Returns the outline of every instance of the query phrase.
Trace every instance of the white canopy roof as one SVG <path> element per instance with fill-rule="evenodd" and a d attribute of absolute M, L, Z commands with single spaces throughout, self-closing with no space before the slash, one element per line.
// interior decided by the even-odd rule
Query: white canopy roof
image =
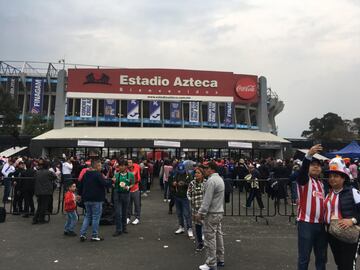
<path fill-rule="evenodd" d="M 266 142 L 289 143 L 291 142 L 270 133 L 251 130 L 227 129 L 192 128 L 151 128 L 129 127 L 67 127 L 69 128 L 55 129 L 36 137 L 32 140 L 63 139 L 110 139 L 155 140 L 197 140 L 206 141 L 210 140 L 229 141 Z"/>
<path fill-rule="evenodd" d="M 13 147 L 6 150 L 0 153 L 0 157 L 4 157 L 3 156 L 7 157 L 11 157 L 11 156 L 16 154 L 17 153 L 26 149 L 27 149 L 27 147 L 23 147 L 15 146 L 17 147 Z"/>

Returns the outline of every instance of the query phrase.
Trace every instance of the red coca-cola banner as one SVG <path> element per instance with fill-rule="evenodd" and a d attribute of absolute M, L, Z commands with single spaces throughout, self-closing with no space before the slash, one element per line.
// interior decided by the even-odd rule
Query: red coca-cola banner
<path fill-rule="evenodd" d="M 194 70 L 156 69 L 69 69 L 67 93 L 69 97 L 79 98 L 83 97 L 90 98 L 107 98 L 130 99 L 161 100 L 189 100 L 226 102 L 247 103 L 256 103 L 258 99 L 258 91 L 257 76 L 251 75 L 242 75 L 229 72 L 200 71 Z"/>

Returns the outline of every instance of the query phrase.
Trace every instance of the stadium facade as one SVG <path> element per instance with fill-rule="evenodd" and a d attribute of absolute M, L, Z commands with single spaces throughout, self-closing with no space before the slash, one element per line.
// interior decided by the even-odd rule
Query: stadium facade
<path fill-rule="evenodd" d="M 272 90 L 268 88 L 266 78 L 229 72 L 207 71 L 175 69 L 135 69 L 99 67 L 60 63 L 18 62 L 2 61 L 0 65 L 0 83 L 5 90 L 10 92 L 19 108 L 19 125 L 23 129 L 25 118 L 40 115 L 49 121 L 54 121 L 54 129 L 33 139 L 30 146 L 30 152 L 34 155 L 59 156 L 63 153 L 82 156 L 94 153 L 103 156 L 118 155 L 161 158 L 173 156 L 179 157 L 183 156 L 196 157 L 206 156 L 213 157 L 251 157 L 282 156 L 284 148 L 288 146 L 289 142 L 277 136 L 275 116 L 283 110 L 284 104 Z"/>

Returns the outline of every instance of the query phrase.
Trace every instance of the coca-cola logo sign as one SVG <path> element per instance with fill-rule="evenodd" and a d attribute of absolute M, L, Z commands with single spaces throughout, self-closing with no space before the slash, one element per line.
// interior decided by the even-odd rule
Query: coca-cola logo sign
<path fill-rule="evenodd" d="M 257 93 L 257 83 L 256 79 L 247 77 L 245 77 L 239 79 L 236 84 L 235 90 L 237 94 L 241 99 L 246 100 L 250 100 L 256 97 Z"/>

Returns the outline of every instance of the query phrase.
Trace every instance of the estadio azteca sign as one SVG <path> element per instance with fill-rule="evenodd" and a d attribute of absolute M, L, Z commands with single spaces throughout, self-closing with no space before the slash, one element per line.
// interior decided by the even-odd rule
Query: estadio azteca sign
<path fill-rule="evenodd" d="M 258 97 L 257 76 L 251 75 L 242 75 L 229 72 L 200 71 L 194 70 L 157 69 L 69 69 L 67 95 L 69 97 L 77 98 L 132 99 L 152 100 L 185 101 L 205 101 L 224 102 L 253 103 L 257 102 Z"/>

